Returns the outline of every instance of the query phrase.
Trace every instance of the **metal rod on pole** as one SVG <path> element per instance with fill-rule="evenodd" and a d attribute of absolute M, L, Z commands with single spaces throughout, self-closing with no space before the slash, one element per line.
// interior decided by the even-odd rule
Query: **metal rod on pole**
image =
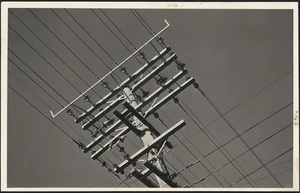
<path fill-rule="evenodd" d="M 163 86 L 159 88 L 149 96 L 141 103 L 134 109 L 139 110 L 145 106 L 152 100 L 160 94 L 165 90 L 171 85 L 179 79 L 185 74 L 188 72 L 186 71 L 181 71 L 171 79 Z M 105 131 L 105 134 L 100 135 L 84 148 L 83 152 L 87 152 L 97 145 L 100 142 L 107 136 L 114 131 L 117 127 L 121 126 L 122 122 L 121 120 L 117 120 L 110 128 Z M 188 86 L 194 82 L 194 78 L 191 78 L 188 80 L 179 87 L 168 94 L 165 98 L 161 100 L 155 105 L 155 109 L 159 108 L 169 100 L 170 100 L 180 92 L 182 91 Z M 127 115 L 130 113 L 127 109 L 122 112 L 122 115 Z M 152 114 L 150 112 L 146 114 L 146 117 Z M 125 130 L 121 131 L 124 132 L 124 131 Z"/>
<path fill-rule="evenodd" d="M 121 66 L 134 55 L 137 53 L 144 47 L 154 39 L 161 33 L 167 29 L 170 25 L 169 24 L 166 20 L 164 20 L 167 25 L 159 32 L 145 43 L 139 48 L 124 60 L 107 74 L 100 79 L 85 91 L 76 98 L 62 109 L 57 113 L 55 114 L 54 115 L 52 110 L 50 110 L 51 115 L 52 115 L 53 119 L 54 118 L 58 115 L 65 110 L 80 98 L 86 94 L 89 91 L 93 88 L 103 80 L 111 74 L 117 69 Z"/>

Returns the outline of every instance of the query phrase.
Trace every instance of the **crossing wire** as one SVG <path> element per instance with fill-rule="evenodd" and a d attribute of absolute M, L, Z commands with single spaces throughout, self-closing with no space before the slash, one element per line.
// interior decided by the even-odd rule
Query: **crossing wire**
<path fill-rule="evenodd" d="M 259 94 L 263 91 L 270 87 L 287 76 L 288 75 L 294 71 L 292 70 L 289 71 L 282 76 L 275 80 L 270 83 L 264 87 L 257 91 L 253 94 L 233 107 L 229 109 L 229 110 L 224 113 L 223 112 L 223 116 L 224 116 L 231 112 L 235 109 L 242 105 L 254 97 Z M 205 126 L 204 129 L 205 129 L 209 126 L 216 122 L 217 121 L 223 117 L 220 116 Z"/>
<path fill-rule="evenodd" d="M 183 100 L 178 97 L 180 101 L 192 114 L 193 115 L 194 115 L 201 125 L 204 125 L 200 120 L 193 112 L 184 102 Z M 195 121 L 186 110 L 182 107 L 180 103 L 178 101 L 178 104 L 183 111 L 191 118 L 194 123 L 196 123 Z M 216 145 L 217 148 L 219 146 L 216 144 L 220 144 L 219 142 L 209 130 L 206 131 L 212 136 L 212 138 L 217 142 L 213 144 Z M 229 159 L 232 158 L 231 154 L 227 151 L 225 147 L 223 147 L 223 149 L 228 155 Z M 240 166 L 241 171 L 244 172 L 246 171 L 241 167 L 239 163 L 235 162 L 235 163 L 239 168 Z M 253 181 L 251 177 L 250 179 L 251 179 L 253 184 L 256 186 L 258 185 L 254 182 Z M 253 187 L 253 186 L 248 180 L 246 181 L 250 183 L 249 184 Z M 234 168 L 238 170 L 238 168 L 234 165 L 232 166 L 236 167 Z M 200 128 L 200 125 L 197 124 L 198 128 Z M 223 152 L 221 153 L 227 158 Z M 202 132 L 204 132 L 204 129 L 202 129 Z M 210 137 L 209 139 L 212 141 L 212 140 Z M 242 173 L 240 172 L 239 172 L 240 174 Z"/>
<path fill-rule="evenodd" d="M 81 29 L 83 29 L 96 44 L 103 50 L 116 65 L 118 65 L 118 64 L 108 52 L 100 45 L 96 39 L 92 36 L 91 35 L 71 14 L 65 9 L 64 9 L 75 22 L 79 25 Z M 121 85 L 116 79 L 113 75 L 112 75 L 111 75 L 114 80 L 122 90 L 124 86 Z M 115 76 L 121 81 L 122 81 L 115 73 L 116 72 L 112 72 L 112 74 L 115 74 Z M 107 65 L 103 62 L 107 68 L 108 67 L 111 71 L 113 70 Z M 128 98 L 128 96 L 124 93 L 123 93 L 126 98 Z M 93 53 L 96 55 L 96 54 L 94 51 Z"/>
<path fill-rule="evenodd" d="M 293 159 L 289 159 L 289 160 L 284 161 L 274 165 L 269 166 L 269 168 L 273 168 L 277 166 L 278 168 L 278 166 L 283 164 L 289 162 L 293 161 Z M 274 175 L 278 175 L 289 171 L 292 170 L 293 170 L 293 168 L 290 168 L 286 169 L 282 171 L 274 173 Z M 271 178 L 271 177 L 272 176 L 268 175 L 261 178 L 253 180 L 256 182 L 260 181 L 264 179 Z M 247 185 L 247 182 L 246 184 L 244 183 L 245 184 L 241 184 L 238 186 L 234 186 L 237 187 L 241 187 L 245 185 Z M 235 181 L 239 179 L 240 178 L 237 178 L 232 181 Z M 256 173 L 257 173 L 260 171 L 258 170 Z"/>
<path fill-rule="evenodd" d="M 212 102 L 211 100 L 207 98 L 207 99 L 210 103 L 221 116 L 225 121 L 233 130 L 238 136 L 238 134 L 236 130 L 235 130 L 231 124 L 229 124 L 229 123 L 225 118 L 216 107 Z M 143 21 L 145 24 L 145 28 L 149 27 L 148 28 L 152 31 L 151 32 L 148 30 L 149 33 L 155 34 L 155 33 L 147 23 L 139 14 L 136 10 L 135 11 Z M 254 153 L 256 152 L 252 152 L 254 155 L 258 160 L 262 165 L 262 162 L 260 158 Z M 282 187 L 281 183 L 274 177 L 274 179 L 279 185 L 280 186 Z M 242 139 L 241 139 L 245 145 L 246 145 L 248 149 L 249 148 L 247 143 Z M 200 91 L 205 97 L 206 99 L 206 97 L 202 91 L 201 89 Z M 267 168 L 267 170 L 270 174 L 272 176 L 271 170 L 270 172 Z M 133 11 L 131 9 L 131 12 L 135 15 Z"/>
<path fill-rule="evenodd" d="M 21 39 L 33 50 L 48 64 L 62 77 L 63 77 L 63 79 L 69 83 L 76 91 L 80 92 L 77 88 L 77 87 L 73 85 L 70 81 L 63 76 L 51 63 L 43 56 L 32 46 L 17 32 L 9 25 L 7 26 Z"/>
<path fill-rule="evenodd" d="M 20 67 L 19 68 L 17 64 L 16 66 L 16 62 L 15 64 L 9 57 L 8 59 L 9 61 L 22 72 L 31 80 L 38 85 L 36 81 L 31 77 L 24 72 Z M 56 101 L 58 100 L 54 98 L 49 92 L 45 90 L 46 89 L 40 86 L 38 87 L 44 91 L 44 92 L 48 94 L 48 96 L 50 96 L 58 105 L 63 106 L 60 102 Z"/>
<path fill-rule="evenodd" d="M 9 48 L 7 49 L 19 60 L 29 69 L 40 79 L 50 88 L 58 95 L 66 102 L 68 103 L 68 101 L 59 93 L 46 81 L 35 71 L 28 65 L 19 57 Z M 64 106 L 62 105 L 61 105 L 62 107 Z M 11 61 L 10 58 L 9 60 Z"/>
<path fill-rule="evenodd" d="M 137 49 L 135 47 L 130 41 L 121 31 L 114 23 L 105 13 L 105 12 L 101 10 L 102 12 L 109 20 L 118 30 L 127 40 L 133 47 L 133 48 Z M 193 175 L 195 176 L 194 173 Z M 220 184 L 222 185 L 221 182 Z M 217 178 L 216 180 L 218 180 Z"/>
<path fill-rule="evenodd" d="M 9 74 L 10 74 L 24 87 L 29 91 L 30 91 L 30 93 L 40 100 L 43 104 L 49 108 L 51 107 L 46 103 L 38 96 L 32 91 L 31 90 L 28 86 L 27 86 L 18 78 L 12 73 L 9 71 L 8 70 Z M 84 137 L 77 131 L 70 126 L 71 129 L 81 137 L 84 139 Z M 61 120 L 65 121 L 65 120 L 61 118 Z M 65 123 L 67 123 L 66 121 Z"/>
<path fill-rule="evenodd" d="M 151 35 L 155 35 L 155 33 L 151 28 L 139 14 L 138 13 L 139 17 L 137 17 L 137 15 L 131 10 L 130 10 L 132 13 L 145 28 Z M 194 153 L 193 153 L 182 143 L 189 152 L 197 159 L 197 155 L 196 157 Z M 224 187 L 222 183 L 213 175 L 213 176 L 216 180 L 217 181 Z M 151 42 L 152 47 L 157 51 L 155 52 L 159 52 L 153 44 Z M 210 171 L 208 170 L 206 166 L 201 163 L 206 170 L 210 173 Z M 225 178 L 220 174 L 220 177 L 221 175 L 223 179 L 227 182 Z M 177 139 L 181 142 L 178 137 Z M 144 24 L 145 22 L 147 25 L 147 26 Z M 150 30 L 147 28 L 148 26 L 150 29 Z M 162 60 L 165 61 L 165 59 Z M 161 120 L 160 120 L 161 122 L 163 121 Z M 175 137 L 177 137 L 176 134 Z M 184 137 L 186 136 L 184 135 L 183 135 Z M 200 151 L 199 153 L 201 154 Z M 209 163 L 211 164 L 210 161 Z M 142 22 L 141 20 L 142 18 Z"/>
<path fill-rule="evenodd" d="M 110 22 L 118 31 L 127 41 L 136 51 L 137 49 L 134 45 L 126 36 L 119 28 L 109 17 L 104 11 L 100 9 L 100 10 L 103 14 Z M 136 57 L 135 55 L 134 57 L 140 64 L 140 65 L 144 66 L 143 65 Z M 157 81 L 158 80 L 155 75 L 154 78 Z M 117 36 L 116 34 L 112 32 L 114 35 L 114 36 L 118 37 Z M 102 22 L 104 20 L 100 19 L 100 16 L 99 18 Z M 158 75 L 159 76 L 161 76 L 159 72 Z M 112 31 L 111 29 L 108 30 Z M 152 44 L 151 41 L 150 44 Z M 129 49 L 127 48 L 126 48 L 127 50 Z M 147 70 L 148 72 L 150 71 L 148 70 Z"/>
<path fill-rule="evenodd" d="M 268 162 L 258 168 L 252 172 L 248 174 L 244 177 L 247 177 L 254 173 L 262 168 L 266 168 L 267 165 L 272 162 L 284 155 L 290 151 L 294 149 L 292 148 L 291 148 L 286 151 L 282 153 Z M 230 187 L 234 186 L 236 184 L 244 179 L 245 178 L 241 178 L 241 179 L 235 182 L 228 187 Z"/>
<path fill-rule="evenodd" d="M 11 52 L 12 53 L 29 68 L 32 72 L 33 72 L 45 83 L 51 88 L 58 94 L 60 94 L 54 89 L 52 88 L 54 87 L 52 87 L 41 77 L 34 71 L 22 60 L 16 55 L 14 53 L 14 52 L 9 49 Z M 41 89 L 41 86 L 35 81 L 31 78 L 32 82 L 33 80 Z M 28 77 L 29 77 L 26 73 L 22 70 L 23 73 Z M 18 68 L 19 69 L 21 70 L 18 66 L 14 63 Z M 11 61 L 10 58 L 9 60 Z M 44 88 L 43 90 L 45 91 Z M 49 94 L 48 91 L 47 93 Z M 60 96 L 63 98 L 61 95 Z M 49 96 L 51 96 L 50 94 Z"/>
<path fill-rule="evenodd" d="M 258 146 L 270 139 L 281 132 L 290 127 L 293 123 L 290 123 L 290 124 L 284 127 L 278 131 L 274 133 L 260 142 L 255 145 L 244 152 L 238 156 L 231 160 L 214 171 L 215 172 L 223 168 L 234 161 L 235 160 L 236 160 L 250 151 L 251 151 Z M 210 175 L 207 175 L 202 178 L 191 184 L 186 186 L 186 187 L 190 187 L 193 186 L 198 183 L 201 182 L 209 176 Z M 243 179 L 245 179 L 254 172 L 251 172 L 251 173 L 244 176 L 238 181 L 234 183 L 229 186 L 230 187 L 234 184 L 235 184 Z M 267 162 L 266 164 L 262 164 L 259 168 L 254 171 L 256 172 L 258 170 L 262 168 L 266 168 L 265 166 L 271 162 Z M 276 159 L 278 158 L 280 157 L 276 157 Z M 292 147 L 290 150 L 293 149 Z M 281 153 L 281 155 L 280 158 L 282 155 Z M 273 161 L 275 160 L 274 158 Z M 287 153 L 286 151 L 285 153 Z"/>
<path fill-rule="evenodd" d="M 29 104 L 36 110 L 44 117 L 54 125 L 65 135 L 74 142 L 76 143 L 77 142 L 74 137 L 73 137 L 66 132 L 62 129 L 54 122 L 50 119 L 42 112 L 29 101 L 17 91 L 12 87 L 8 84 L 8 87 L 14 91 L 15 93 Z"/>
<path fill-rule="evenodd" d="M 233 138 L 226 142 L 222 145 L 217 147 L 218 148 L 212 151 L 208 154 L 205 156 L 207 156 L 213 153 L 221 148 L 222 148 L 227 145 L 231 142 L 238 138 L 238 137 L 243 135 L 255 128 L 259 125 L 261 124 L 272 117 L 273 116 L 282 111 L 288 107 L 292 104 L 294 103 L 290 103 L 286 105 L 270 115 L 262 120 L 253 125 L 237 136 L 233 137 Z"/>
<path fill-rule="evenodd" d="M 100 59 L 102 58 L 99 58 L 99 56 L 85 43 L 72 29 L 67 23 L 63 21 L 61 17 L 58 15 L 51 9 L 52 12 L 66 25 L 79 39 L 93 52 L 111 71 L 111 68 L 105 64 L 103 60 Z M 82 27 L 70 13 L 66 10 L 65 10 L 78 24 Z M 135 145 L 132 141 L 131 143 Z M 91 38 L 93 37 L 91 36 L 90 36 Z M 85 31 L 88 33 L 86 30 Z M 119 76 L 118 78 L 120 79 Z"/>
<path fill-rule="evenodd" d="M 95 52 L 86 42 L 85 44 L 85 41 L 76 33 L 75 32 L 59 15 L 54 11 L 51 9 L 50 9 L 55 16 L 70 30 L 71 30 L 76 37 L 93 53 L 110 71 L 112 70 Z M 77 21 L 66 9 L 64 9 L 75 22 L 87 33 L 88 33 L 89 36 L 95 41 L 92 37 Z M 104 50 L 104 48 L 96 42 L 100 47 Z M 114 79 L 116 81 L 114 76 L 112 74 L 112 76 Z M 95 77 L 99 79 L 99 77 L 97 76 Z M 117 78 L 120 80 L 121 80 L 118 76 Z M 114 72 L 113 74 L 115 74 Z"/>
<path fill-rule="evenodd" d="M 136 10 L 132 11 L 134 10 L 130 10 L 132 13 L 137 19 L 144 27 L 146 30 L 147 31 L 148 31 L 150 35 L 155 36 L 156 34 L 152 29 L 147 23 Z M 151 46 L 153 47 L 155 51 L 159 53 L 159 52 L 152 42 L 150 42 Z M 164 57 L 162 57 L 162 61 L 164 62 L 166 61 Z M 164 47 L 160 44 L 158 44 L 162 46 L 160 47 Z M 137 15 L 135 13 L 136 11 Z M 157 37 L 156 39 L 158 39 Z"/>
<path fill-rule="evenodd" d="M 221 146 L 220 147 L 216 146 L 218 148 L 216 149 L 210 153 L 207 155 L 209 155 L 214 152 L 218 150 L 220 150 L 221 147 L 230 155 L 226 150 L 225 147 L 225 145 L 229 144 L 231 142 L 237 138 L 238 138 L 249 131 L 257 126 L 270 118 L 276 114 L 280 112 L 292 104 L 293 104 L 292 102 L 288 104 L 281 108 L 277 111 L 268 116 L 264 119 L 255 124 L 246 130 L 242 133 L 233 138 Z M 193 112 L 189 109 L 187 105 L 185 105 L 193 115 L 195 117 L 196 117 L 199 122 L 203 125 L 203 124 Z M 209 130 L 207 130 L 218 143 L 219 143 L 218 141 Z M 237 163 L 240 168 L 241 166 Z M 203 128 L 202 131 L 204 132 Z M 251 178 L 250 178 L 251 180 L 253 179 Z M 242 170 L 244 171 L 243 168 Z M 200 129 L 200 126 L 199 127 Z M 254 183 L 255 185 L 255 182 Z"/>
<path fill-rule="evenodd" d="M 59 55 L 52 50 L 54 49 L 52 49 L 42 40 L 37 35 L 19 18 L 11 11 L 9 10 L 10 13 L 24 26 L 41 42 L 61 61 L 64 65 L 68 67 L 68 69 L 69 69 L 82 81 L 88 86 L 89 86 L 87 82 L 80 76 L 76 72 L 76 71 L 71 68 Z M 102 98 L 96 91 L 92 89 L 100 98 Z"/>
<path fill-rule="evenodd" d="M 144 25 L 147 30 L 147 28 L 148 27 L 151 31 L 151 32 L 148 30 L 150 34 L 152 31 L 152 34 L 156 34 L 155 33 L 151 28 L 149 25 L 146 24 L 148 23 L 144 21 L 146 20 L 143 20 L 143 18 L 139 15 L 137 11 L 136 12 L 140 17 L 146 25 L 147 25 L 147 27 L 145 25 Z M 224 120 L 224 118 L 220 113 L 216 107 L 212 104 L 212 105 L 222 117 Z M 257 159 L 262 163 L 260 159 L 256 154 L 252 152 Z M 279 181 L 275 178 L 273 179 L 276 181 L 282 188 L 282 186 Z M 136 16 L 132 10 L 130 11 Z M 272 175 L 268 169 L 267 171 Z M 227 124 L 228 124 L 228 121 L 225 120 Z M 247 144 L 245 144 L 248 148 L 249 148 Z M 229 126 L 232 128 L 232 127 L 230 124 Z M 205 93 L 200 92 L 203 94 Z M 210 103 L 212 102 L 210 101 L 209 101 Z M 236 131 L 235 133 L 237 134 Z M 244 142 L 242 139 L 241 140 Z"/>
<path fill-rule="evenodd" d="M 67 135 L 69 136 L 71 135 L 69 135 L 56 124 L 47 117 L 37 108 L 24 97 L 22 96 L 23 99 L 30 104 L 37 110 L 52 123 Z M 18 78 L 11 73 L 11 75 L 13 75 L 13 77 L 17 79 L 20 84 L 29 90 L 29 92 L 33 94 L 36 97 L 44 104 L 49 108 L 49 105 L 48 105 L 38 96 L 19 80 Z M 61 117 L 61 120 L 65 122 L 70 128 L 80 136 L 86 141 L 87 141 L 84 137 L 75 130 L 63 119 Z M 16 90 L 11 87 L 11 89 L 13 89 L 20 97 L 21 95 Z M 76 143 L 77 144 L 79 143 L 74 139 L 76 138 L 72 138 L 72 141 Z M 120 177 L 113 172 L 115 176 L 117 176 L 120 180 Z M 114 155 L 116 156 L 121 160 L 115 153 Z M 111 163 L 112 163 L 109 159 L 108 161 Z M 127 186 L 129 185 L 127 184 L 126 184 Z"/>
<path fill-rule="evenodd" d="M 154 34 L 153 29 L 152 31 L 153 33 L 149 32 L 149 30 L 147 28 L 140 19 L 136 16 L 132 10 L 130 10 L 133 14 L 140 22 L 146 29 L 151 35 L 155 35 L 155 32 Z M 185 144 L 182 143 L 182 145 L 184 145 L 187 150 L 195 157 L 195 154 L 188 149 Z M 159 52 L 153 44 L 151 43 L 152 46 L 156 51 L 158 54 Z M 217 181 L 224 187 L 222 183 L 213 175 L 213 176 L 216 180 Z M 201 163 L 206 170 L 210 173 L 210 172 L 206 166 Z M 175 135 L 176 138 L 181 142 L 177 136 Z M 165 62 L 165 60 L 163 57 L 163 61 Z M 163 123 L 161 119 L 160 121 Z M 192 173 L 191 170 L 190 172 Z M 194 173 L 193 175 L 195 176 Z M 196 157 L 197 159 L 197 156 Z"/>
<path fill-rule="evenodd" d="M 104 21 L 92 8 L 91 10 L 94 14 L 101 22 L 101 23 L 105 25 L 106 27 L 114 36 L 126 49 L 130 54 L 132 54 L 131 50 L 130 50 L 116 34 L 116 33 L 112 31 L 112 30 Z M 121 34 L 130 44 L 134 49 L 134 50 L 138 50 L 137 49 L 125 35 L 115 24 L 105 13 L 105 12 L 101 10 L 102 12 L 105 16 L 112 24 Z M 140 63 L 140 65 L 143 65 L 141 61 L 137 59 L 138 58 L 134 55 L 133 57 L 137 60 L 136 61 Z"/>
<path fill-rule="evenodd" d="M 194 158 L 199 159 L 184 143 L 175 135 L 174 135 L 177 140 L 181 143 Z M 209 169 L 201 162 L 197 162 L 200 163 L 201 163 L 202 166 L 210 173 L 211 173 Z M 224 187 L 224 185 L 213 175 L 212 175 L 220 185 Z M 166 128 L 168 128 L 168 126 L 164 124 L 164 122 L 160 119 L 159 119 Z M 201 155 L 202 156 L 203 156 L 195 146 L 190 142 Z M 208 163 L 212 166 L 213 166 L 210 162 L 206 159 Z M 180 130 L 179 132 L 185 137 L 185 136 Z M 176 174 L 180 174 L 182 172 L 176 172 Z M 188 169 L 190 168 L 185 166 L 186 169 Z M 222 176 L 225 181 L 227 180 Z M 174 124 L 173 122 L 170 123 Z M 161 109 L 160 112 L 162 112 Z M 164 115 L 166 116 L 165 113 Z"/>
<path fill-rule="evenodd" d="M 274 175 L 278 175 L 289 171 L 293 170 L 293 168 L 290 168 L 276 173 L 274 173 Z M 255 182 L 256 182 L 269 178 L 271 178 L 271 176 L 266 176 L 255 180 Z M 245 185 L 246 184 L 242 184 L 238 186 L 234 186 L 237 188 L 237 187 L 241 187 Z"/>
<path fill-rule="evenodd" d="M 136 48 L 124 34 L 114 23 L 105 13 L 105 12 L 101 10 L 102 12 L 108 19 L 116 28 L 127 40 L 133 47 L 135 50 Z M 123 45 L 124 46 L 130 51 L 122 41 L 117 37 L 115 33 L 113 33 L 113 32 L 104 22 L 96 13 L 92 10 L 94 14 L 98 17 L 101 22 L 105 24 L 105 25 L 115 36 Z M 171 164 L 170 162 L 169 164 Z"/>
<path fill-rule="evenodd" d="M 29 9 L 27 10 L 30 11 L 33 16 L 46 28 L 55 38 L 56 36 L 56 39 L 60 41 L 64 47 L 68 49 L 72 55 L 76 57 L 81 63 L 82 64 L 96 77 L 98 78 L 98 77 L 84 62 L 69 48 L 55 33 L 40 19 L 34 12 Z"/>
<path fill-rule="evenodd" d="M 217 149 L 218 147 L 218 145 L 213 141 L 209 135 L 205 132 L 204 131 L 196 121 L 182 108 L 184 111 L 189 117 L 197 126 L 205 135 L 216 147 Z M 244 174 L 233 164 L 232 164 L 235 169 L 243 176 Z M 223 151 L 220 151 L 224 156 L 227 160 L 230 160 Z M 253 187 L 253 185 L 248 181 L 251 186 Z M 197 157 L 196 159 L 198 159 Z"/>
<path fill-rule="evenodd" d="M 207 100 L 217 112 L 222 118 L 226 123 L 232 130 L 236 135 L 240 135 L 239 134 L 235 128 L 227 119 L 221 112 L 217 107 L 211 100 L 204 92 L 199 86 L 197 89 Z M 273 178 L 280 187 L 284 187 L 283 186 L 278 180 L 275 176 L 273 176 L 272 172 L 267 168 L 265 168 L 268 172 Z M 263 165 L 263 163 L 259 156 L 253 151 L 251 149 L 251 152 L 259 162 Z M 246 141 L 241 137 L 239 137 L 241 141 L 245 144 L 248 149 L 250 148 L 250 147 Z"/>

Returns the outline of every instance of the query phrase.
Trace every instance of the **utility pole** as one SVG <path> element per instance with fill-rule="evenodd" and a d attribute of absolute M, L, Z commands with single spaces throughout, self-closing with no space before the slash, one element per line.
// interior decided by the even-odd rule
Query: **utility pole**
<path fill-rule="evenodd" d="M 139 136 L 142 141 L 144 146 L 149 146 L 151 142 L 155 141 L 154 140 L 154 138 L 153 134 L 148 127 L 144 124 L 135 116 L 133 117 L 134 121 L 134 125 L 136 125 L 140 135 Z M 156 159 L 153 164 L 155 166 L 162 172 L 167 172 L 162 170 L 164 169 L 162 168 L 166 168 L 163 162 L 162 158 L 158 157 L 158 152 L 156 148 L 152 148 L 148 153 L 148 160 Z M 125 99 L 132 107 L 136 108 L 138 105 L 137 101 L 134 95 L 129 87 L 125 87 L 123 90 L 124 96 L 125 94 Z M 167 184 L 156 175 L 157 180 L 160 187 L 160 188 L 171 187 Z"/>
<path fill-rule="evenodd" d="M 156 40 L 161 44 L 162 38 L 158 36 L 169 27 L 169 23 L 165 19 L 166 26 L 108 73 L 91 86 L 72 101 L 55 114 L 50 110 L 53 119 L 64 111 L 69 115 L 75 118 L 75 122 L 82 125 L 82 131 L 91 131 L 93 139 L 89 144 L 85 145 L 80 142 L 76 142 L 84 153 L 92 152 L 91 158 L 98 161 L 101 155 L 108 152 L 122 141 L 122 138 L 130 132 L 134 132 L 142 141 L 143 147 L 131 156 L 126 153 L 125 160 L 121 163 L 110 166 L 105 162 L 101 161 L 103 167 L 107 167 L 110 172 L 114 172 L 115 175 L 127 173 L 127 177 L 133 176 L 148 187 L 157 187 L 157 183 L 159 188 L 180 187 L 172 178 L 169 174 L 161 154 L 164 147 L 171 149 L 173 148 L 172 144 L 167 139 L 187 124 L 182 120 L 178 122 L 168 129 L 161 133 L 145 119 L 153 114 L 169 101 L 173 99 L 186 88 L 195 82 L 194 77 L 187 77 L 185 81 L 180 85 L 176 82 L 188 74 L 182 63 L 177 60 L 177 55 L 171 51 L 170 46 L 163 45 L 164 49 L 157 52 L 159 53 L 150 60 L 146 60 L 144 56 L 143 58 L 147 63 L 130 75 L 123 65 L 132 57 L 137 54 L 141 54 L 141 50 L 152 41 Z M 163 81 L 156 78 L 156 82 L 159 87 L 151 93 L 147 93 L 142 101 L 139 103 L 134 93 L 138 90 L 143 90 L 142 86 L 157 76 L 161 77 L 160 72 L 173 63 L 176 63 L 179 72 L 171 78 L 161 78 L 165 80 Z M 105 88 L 109 90 L 109 93 L 97 102 L 92 102 L 87 93 L 100 83 Z M 115 72 L 118 68 L 129 77 L 121 83 L 115 88 L 110 88 L 105 79 L 110 76 L 114 76 Z M 85 110 L 74 104 L 81 98 L 93 105 L 89 109 Z M 109 119 L 106 115 L 122 103 L 125 108 L 121 113 L 116 109 L 113 113 L 119 120 Z M 143 164 L 142 171 L 135 167 L 137 160 L 146 154 L 147 159 Z M 77 116 L 72 112 L 71 108 L 76 108 L 83 113 Z M 158 101 L 158 97 L 167 90 L 169 90 L 168 94 Z M 100 145 L 101 149 L 94 150 L 104 139 L 108 139 L 106 143 Z M 148 175 L 155 174 L 157 182 L 153 182 Z M 150 103 L 150 107 L 143 113 L 141 109 Z M 130 166 L 134 166 L 129 174 L 124 171 Z M 98 124 L 104 116 L 107 120 L 103 121 L 101 128 Z M 164 61 L 156 67 L 152 66 L 160 60 Z M 169 89 L 175 83 L 179 86 L 174 89 Z M 123 124 L 127 126 L 117 129 Z M 119 152 L 124 151 L 124 148 L 120 148 Z M 169 54 L 168 59 L 163 58 Z M 90 130 L 95 127 L 94 131 Z M 132 116 L 133 121 L 130 120 Z"/>

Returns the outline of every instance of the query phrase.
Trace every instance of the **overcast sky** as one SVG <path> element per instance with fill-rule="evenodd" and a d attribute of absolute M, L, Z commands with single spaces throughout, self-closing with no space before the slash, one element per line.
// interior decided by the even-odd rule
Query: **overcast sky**
<path fill-rule="evenodd" d="M 165 25 L 164 18 L 172 25 L 163 34 L 164 40 L 178 56 L 179 60 L 185 63 L 190 76 L 194 77 L 200 87 L 222 114 L 226 114 L 224 120 L 201 93 L 192 86 L 179 94 L 180 102 L 189 115 L 171 100 L 157 112 L 168 128 L 184 118 L 187 125 L 169 139 L 175 148 L 165 155 L 166 163 L 170 173 L 180 170 L 189 164 L 205 156 L 201 162 L 182 172 L 182 176 L 173 179 L 184 187 L 208 175 L 202 183 L 198 183 L 193 187 L 229 187 L 232 183 L 234 187 L 281 187 L 292 187 L 292 149 L 261 169 L 257 169 L 293 147 L 292 107 L 293 97 L 293 10 L 167 10 L 149 9 L 137 11 L 154 31 L 158 33 Z M 94 14 L 98 15 L 133 53 L 133 48 L 108 20 L 99 9 L 56 9 L 9 9 L 8 18 L 8 59 L 8 84 L 22 96 L 8 87 L 8 171 L 7 182 L 9 187 L 116 187 L 121 181 L 99 163 L 90 158 L 91 152 L 85 154 L 65 135 L 40 113 L 22 98 L 24 97 L 68 134 L 86 145 L 92 140 L 90 133 L 81 129 L 81 124 L 74 123 L 74 119 L 62 113 L 59 117 L 51 119 L 50 110 L 57 112 L 61 109 L 60 105 L 23 73 L 19 68 L 51 94 L 58 102 L 68 104 L 31 71 L 27 68 L 23 61 L 59 93 L 70 102 L 79 95 L 77 90 L 84 91 L 89 87 L 64 64 L 68 65 L 90 86 L 98 80 L 89 69 L 99 77 L 104 76 L 109 70 L 100 59 L 111 68 L 125 59 L 130 53 Z M 152 37 L 128 9 L 106 9 L 103 10 L 133 45 L 138 48 Z M 136 136 L 130 133 L 123 145 L 130 156 L 143 146 Z M 119 164 L 124 160 L 123 155 L 115 148 L 110 152 L 105 153 L 101 158 Z M 124 64 L 131 75 L 141 66 L 135 59 Z M 170 78 L 179 72 L 174 63 L 160 74 Z M 159 120 L 150 115 L 148 119 L 161 133 L 167 129 Z M 125 182 L 132 187 L 145 187 L 134 177 Z M 143 49 L 149 59 L 157 53 L 150 45 Z M 154 80 L 142 87 L 152 92 L 158 88 Z M 105 96 L 109 91 L 98 85 L 95 89 L 99 95 Z M 266 118 L 269 118 L 247 132 L 240 139 L 233 130 L 240 134 Z M 85 110 L 91 106 L 81 100 L 77 103 Z M 95 103 L 101 98 L 91 91 L 90 96 Z M 225 147 L 207 156 L 213 150 L 231 140 Z M 108 81 L 111 87 L 117 86 L 110 77 Z M 244 153 L 232 163 L 225 164 Z M 121 80 L 127 77 L 118 72 Z M 112 57 L 114 61 L 101 49 L 99 45 Z M 70 81 L 76 88 L 75 90 L 66 80 Z M 155 42 L 156 49 L 163 49 Z M 124 182 L 119 187 L 128 187 Z M 177 83 L 184 83 L 185 77 Z M 202 132 L 203 125 L 209 125 Z M 252 152 L 247 150 L 255 146 Z M 61 120 L 64 119 L 71 127 Z M 174 90 L 178 85 L 172 85 Z M 252 174 L 241 180 L 247 174 Z"/>

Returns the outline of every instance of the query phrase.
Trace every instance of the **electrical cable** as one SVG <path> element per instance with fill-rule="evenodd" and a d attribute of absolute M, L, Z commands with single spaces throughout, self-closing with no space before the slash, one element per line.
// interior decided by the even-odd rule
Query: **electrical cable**
<path fill-rule="evenodd" d="M 196 89 L 200 91 L 200 92 L 207 100 L 213 107 L 222 118 L 232 130 L 237 135 L 239 135 L 238 131 L 233 126 L 221 112 L 217 107 L 211 100 L 204 92 L 199 86 L 198 88 Z M 272 173 L 267 167 L 266 169 L 271 176 L 273 176 L 273 177 L 277 184 L 281 187 L 283 187 L 283 186 L 276 177 L 272 175 Z M 252 153 L 259 162 L 263 165 L 263 163 L 260 157 L 253 151 L 251 151 Z M 248 149 L 250 148 L 250 147 L 246 141 L 240 136 L 240 140 L 245 144 Z"/>
<path fill-rule="evenodd" d="M 41 42 L 61 61 L 64 65 L 68 67 L 68 69 L 69 69 L 82 81 L 89 87 L 88 83 L 81 77 L 76 72 L 76 71 L 71 68 L 60 56 L 56 53 L 42 40 L 36 35 L 37 34 L 33 32 L 26 24 L 11 11 L 9 10 L 10 13 L 25 27 Z M 92 89 L 100 98 L 102 98 L 96 91 Z"/>
<path fill-rule="evenodd" d="M 223 168 L 234 161 L 235 160 L 236 160 L 247 153 L 251 151 L 258 146 L 270 139 L 281 132 L 290 127 L 293 123 L 290 123 L 290 124 L 284 127 L 278 131 L 274 133 L 260 142 L 255 145 L 238 156 L 231 160 L 225 164 L 221 166 L 216 170 L 213 172 L 215 172 Z M 209 175 L 206 176 L 200 179 L 192 184 L 186 186 L 186 187 L 190 187 L 200 182 L 201 182 L 209 176 Z M 256 171 L 262 168 L 266 168 L 265 166 L 271 162 L 267 162 L 269 163 L 263 164 L 263 165 L 259 167 L 260 168 L 254 171 Z M 249 175 L 248 173 L 247 175 L 242 177 L 241 179 L 246 179 L 246 177 L 247 177 L 253 173 L 252 171 Z M 236 182 L 229 186 L 230 188 L 232 185 L 237 183 L 238 182 Z M 293 149 L 292 147 L 290 150 Z M 278 158 L 277 156 L 276 160 Z M 239 181 L 240 181 L 239 179 L 238 183 Z M 274 159 L 273 160 L 274 162 Z"/>

